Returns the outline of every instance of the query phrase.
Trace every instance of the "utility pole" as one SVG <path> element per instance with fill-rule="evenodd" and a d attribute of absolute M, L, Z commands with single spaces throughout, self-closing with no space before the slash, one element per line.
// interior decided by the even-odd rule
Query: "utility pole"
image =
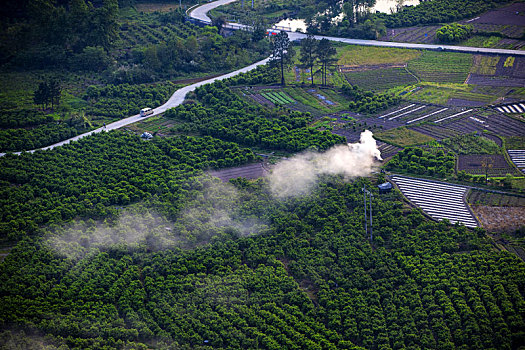
<path fill-rule="evenodd" d="M 254 0 L 252 0 L 252 9 L 254 9 Z"/>
<path fill-rule="evenodd" d="M 242 0 L 241 3 L 241 9 L 244 9 L 244 0 Z"/>

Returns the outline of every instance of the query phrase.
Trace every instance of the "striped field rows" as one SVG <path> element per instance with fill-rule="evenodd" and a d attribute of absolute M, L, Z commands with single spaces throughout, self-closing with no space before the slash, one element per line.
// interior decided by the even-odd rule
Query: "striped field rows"
<path fill-rule="evenodd" d="M 431 217 L 437 220 L 447 219 L 452 223 L 460 223 L 468 227 L 477 227 L 478 223 L 465 202 L 465 196 L 468 190 L 467 187 L 429 181 L 420 179 L 399 176 L 395 175 L 392 179 L 407 199 L 420 208 Z"/>

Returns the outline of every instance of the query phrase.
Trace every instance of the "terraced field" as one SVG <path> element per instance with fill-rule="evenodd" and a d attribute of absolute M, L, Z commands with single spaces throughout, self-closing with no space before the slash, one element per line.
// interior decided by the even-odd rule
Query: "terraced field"
<path fill-rule="evenodd" d="M 465 198 L 468 188 L 466 187 L 406 177 L 395 175 L 392 179 L 406 198 L 417 206 L 434 219 L 439 221 L 445 219 L 449 220 L 452 223 L 460 223 L 472 228 L 478 226 L 478 223 L 465 202 Z"/>

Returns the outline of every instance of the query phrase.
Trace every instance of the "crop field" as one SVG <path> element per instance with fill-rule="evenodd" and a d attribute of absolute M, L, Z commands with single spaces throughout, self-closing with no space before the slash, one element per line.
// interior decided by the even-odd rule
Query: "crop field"
<path fill-rule="evenodd" d="M 452 94 L 450 99 L 459 99 L 467 101 L 480 102 L 482 105 L 490 103 L 496 100 L 497 97 L 495 96 L 483 94 L 466 91 L 457 90 Z"/>
<path fill-rule="evenodd" d="M 501 154 L 502 152 L 500 146 L 492 139 L 485 136 L 491 136 L 489 133 L 482 136 L 476 133 L 474 134 L 465 134 L 449 138 L 442 140 L 441 144 L 457 154 L 466 155 Z"/>
<path fill-rule="evenodd" d="M 333 90 L 329 89 L 308 88 L 296 87 L 287 87 L 282 90 L 293 99 L 299 103 L 294 106 L 294 108 L 306 112 L 310 112 L 314 115 L 319 115 L 323 113 L 332 113 L 341 111 L 345 108 L 346 102 L 344 97 Z"/>
<path fill-rule="evenodd" d="M 421 44 L 433 44 L 435 40 L 435 36 L 436 30 L 440 28 L 439 26 L 425 26 L 423 27 L 408 27 L 402 28 L 388 29 L 387 35 L 381 38 L 380 40 L 386 40 L 398 42 L 423 43 Z"/>
<path fill-rule="evenodd" d="M 273 104 L 278 105 L 283 105 L 295 103 L 295 101 L 282 91 L 261 91 L 260 95 L 273 103 Z"/>
<path fill-rule="evenodd" d="M 473 61 L 472 70 L 471 68 L 471 73 L 483 75 L 494 75 L 496 72 L 497 63 L 501 60 L 501 56 L 475 55 Z"/>
<path fill-rule="evenodd" d="M 400 127 L 395 129 L 389 130 L 375 134 L 376 138 L 384 142 L 400 147 L 405 147 L 424 144 L 430 142 L 434 140 L 434 138 L 428 135 L 423 134 L 414 130 L 404 127 Z"/>
<path fill-rule="evenodd" d="M 275 105 L 274 103 L 269 100 L 265 98 L 260 94 L 253 94 L 249 95 L 254 101 L 262 105 L 266 105 L 272 107 L 276 106 Z"/>
<path fill-rule="evenodd" d="M 442 52 L 428 51 L 423 51 L 422 55 L 418 58 L 408 62 L 408 69 L 416 75 L 423 81 L 438 82 L 463 83 L 467 77 L 472 65 L 472 55 L 461 53 Z"/>
<path fill-rule="evenodd" d="M 515 99 L 525 99 L 525 87 L 497 86 L 477 85 L 472 88 L 471 92 L 508 98 Z"/>
<path fill-rule="evenodd" d="M 463 134 L 468 133 L 489 131 L 501 136 L 520 136 L 525 135 L 525 123 L 519 121 L 500 113 L 493 113 L 495 114 L 481 115 L 477 114 L 474 116 L 463 116 L 462 118 L 449 120 L 443 122 L 442 126 L 455 130 Z"/>
<path fill-rule="evenodd" d="M 457 167 L 458 171 L 464 171 L 467 173 L 475 175 L 484 175 L 486 171 L 489 176 L 504 176 L 508 174 L 516 175 L 516 170 L 508 164 L 504 156 L 500 154 L 494 155 L 467 155 L 463 154 L 458 156 L 458 162 Z"/>
<path fill-rule="evenodd" d="M 502 113 L 515 114 L 521 113 L 525 113 L 525 103 L 512 103 L 510 104 L 500 105 L 495 107 L 495 109 Z"/>
<path fill-rule="evenodd" d="M 386 143 L 380 142 L 379 143 L 378 148 L 381 153 L 381 156 L 384 160 L 388 158 L 392 157 L 400 151 L 403 149 Z"/>
<path fill-rule="evenodd" d="M 470 74 L 468 79 L 467 84 L 481 85 L 499 87 L 523 87 L 525 84 L 525 78 L 506 77 L 490 76 L 475 74 Z"/>
<path fill-rule="evenodd" d="M 470 38 L 459 43 L 463 46 L 481 47 L 484 48 L 492 48 L 497 47 L 498 43 L 502 40 L 502 38 L 498 36 L 493 36 L 487 37 L 485 36 L 475 35 Z"/>
<path fill-rule="evenodd" d="M 525 149 L 508 149 L 507 151 L 513 163 L 524 173 L 525 173 Z"/>
<path fill-rule="evenodd" d="M 497 97 L 489 95 L 472 92 L 473 87 L 462 83 L 449 83 L 423 82 L 416 85 L 417 89 L 415 89 L 411 86 L 407 87 L 402 97 L 409 100 L 424 103 L 443 105 L 458 105 L 454 100 L 463 100 L 467 102 L 459 105 L 476 106 L 486 104 L 486 101 L 491 101 L 496 99 Z"/>
<path fill-rule="evenodd" d="M 146 119 L 130 125 L 125 128 L 139 134 L 143 132 L 148 132 L 152 134 L 157 134 L 160 136 L 168 136 L 174 134 L 172 128 L 177 122 L 172 119 L 168 119 L 160 115 Z"/>
<path fill-rule="evenodd" d="M 506 36 L 511 38 L 520 39 L 522 36 L 525 29 L 523 25 L 496 24 L 480 23 L 475 23 L 475 22 L 471 24 L 474 26 L 474 32 L 497 32 L 501 33 Z"/>
<path fill-rule="evenodd" d="M 435 182 L 406 177 L 394 176 L 392 179 L 396 184 L 407 199 L 423 210 L 423 211 L 436 220 L 441 220 L 446 219 L 453 223 L 461 223 L 468 227 L 477 227 L 478 223 L 468 208 L 468 206 L 463 199 L 469 188 L 439 182 Z"/>
<path fill-rule="evenodd" d="M 518 136 L 513 136 L 505 137 L 505 145 L 507 150 L 510 149 L 525 149 L 525 135 L 522 135 Z"/>
<path fill-rule="evenodd" d="M 393 67 L 394 68 L 375 69 L 356 71 L 348 72 L 344 74 L 347 80 L 350 84 L 355 85 L 367 90 L 386 90 L 397 86 L 414 84 L 418 82 L 414 76 L 407 72 L 405 68 L 401 68 Z"/>
<path fill-rule="evenodd" d="M 240 177 L 248 179 L 255 179 L 266 176 L 268 173 L 263 164 L 264 163 L 255 163 L 232 168 L 228 168 L 207 172 L 212 176 L 220 178 L 223 182 L 227 182 L 231 179 L 239 178 Z"/>
<path fill-rule="evenodd" d="M 437 125 L 433 124 L 421 124 L 423 125 L 414 126 L 410 127 L 411 130 L 427 135 L 437 140 L 441 140 L 447 138 L 453 137 L 458 135 L 457 131 Z"/>
<path fill-rule="evenodd" d="M 498 194 L 500 193 L 491 193 L 472 189 L 467 199 L 469 204 L 476 205 L 494 206 L 503 207 L 507 206 L 516 207 L 525 207 L 525 196 Z"/>
<path fill-rule="evenodd" d="M 403 49 L 397 48 L 387 48 L 367 46 L 344 45 L 337 48 L 338 65 L 357 66 L 376 65 L 380 65 L 384 64 L 388 65 L 395 64 L 404 64 L 419 57 L 422 54 L 416 50 Z"/>

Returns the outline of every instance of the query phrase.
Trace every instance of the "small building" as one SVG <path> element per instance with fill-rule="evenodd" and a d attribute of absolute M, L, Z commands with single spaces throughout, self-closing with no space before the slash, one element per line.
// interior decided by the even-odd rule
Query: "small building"
<path fill-rule="evenodd" d="M 152 134 L 147 132 L 144 132 L 141 136 L 141 138 L 148 139 L 149 139 L 153 138 Z"/>
<path fill-rule="evenodd" d="M 387 182 L 384 183 L 379 185 L 378 184 L 379 192 L 380 194 L 389 193 L 392 189 L 393 187 L 391 183 Z"/>

